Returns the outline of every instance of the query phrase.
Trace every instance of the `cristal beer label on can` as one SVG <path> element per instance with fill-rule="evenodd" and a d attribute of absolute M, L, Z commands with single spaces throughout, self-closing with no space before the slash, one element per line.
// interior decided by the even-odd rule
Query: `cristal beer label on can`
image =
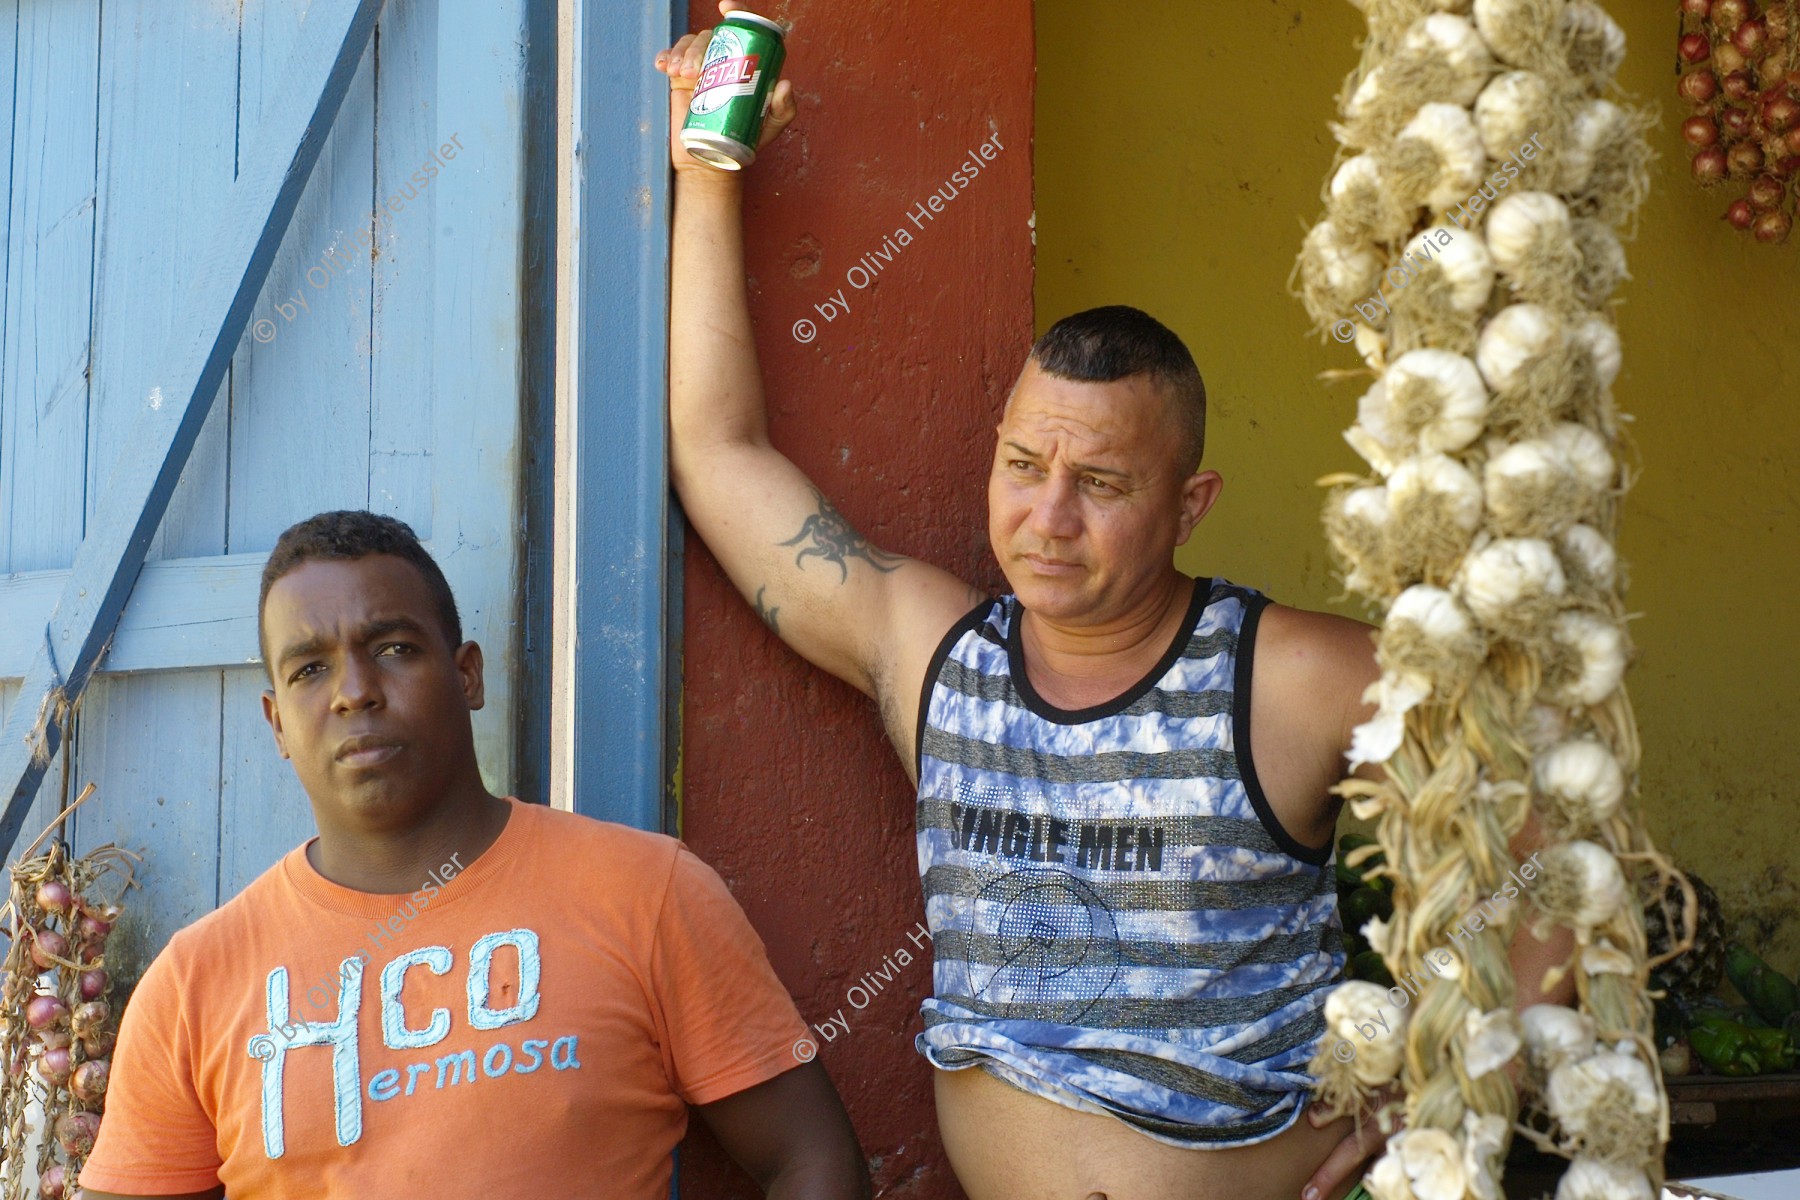
<path fill-rule="evenodd" d="M 692 157 L 711 166 L 735 171 L 753 162 L 764 119 L 785 54 L 784 32 L 777 23 L 740 9 L 727 15 L 715 30 L 704 59 L 679 140 Z"/>

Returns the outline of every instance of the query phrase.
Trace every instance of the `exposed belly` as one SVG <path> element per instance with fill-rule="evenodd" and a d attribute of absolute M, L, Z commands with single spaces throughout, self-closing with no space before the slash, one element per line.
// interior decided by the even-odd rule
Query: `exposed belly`
<path fill-rule="evenodd" d="M 1302 1187 L 1353 1126 L 1347 1116 L 1315 1130 L 1304 1116 L 1283 1133 L 1258 1144 L 1228 1149 L 1188 1150 L 1157 1141 L 1112 1117 L 1076 1111 L 1014 1088 L 976 1067 L 956 1071 L 934 1070 L 938 1123 L 948 1157 L 969 1200 L 1299 1200 Z M 1348 1181 L 1321 1200 L 1339 1200 L 1354 1184 Z"/>

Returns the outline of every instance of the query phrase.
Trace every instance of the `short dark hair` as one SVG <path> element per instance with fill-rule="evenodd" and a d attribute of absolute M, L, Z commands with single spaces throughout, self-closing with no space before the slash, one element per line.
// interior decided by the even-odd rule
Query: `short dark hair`
<path fill-rule="evenodd" d="M 1198 465 L 1204 453 L 1206 402 L 1204 383 L 1190 351 L 1175 333 L 1140 309 L 1122 304 L 1088 309 L 1058 320 L 1035 342 L 1030 355 L 1042 371 L 1053 376 L 1081 382 L 1111 382 L 1144 373 L 1168 396 L 1183 424 L 1181 450 L 1189 470 Z"/>
<path fill-rule="evenodd" d="M 270 589 L 283 576 L 310 560 L 352 560 L 374 555 L 390 555 L 407 561 L 421 573 L 435 601 L 441 626 L 452 649 L 461 645 L 463 639 L 459 613 L 446 577 L 407 524 L 395 518 L 359 510 L 339 510 L 320 513 L 291 526 L 281 534 L 262 572 L 258 611 L 258 637 L 269 671 L 262 619 Z"/>

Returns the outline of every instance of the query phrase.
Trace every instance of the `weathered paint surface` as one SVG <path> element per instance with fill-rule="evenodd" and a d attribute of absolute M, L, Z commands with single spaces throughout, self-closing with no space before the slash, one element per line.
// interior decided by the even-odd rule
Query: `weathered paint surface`
<path fill-rule="evenodd" d="M 320 159 L 156 540 L 110 661 L 85 699 L 75 775 L 100 787 L 72 830 L 77 849 L 111 840 L 148 851 L 143 890 L 127 925 L 142 956 L 233 893 L 314 830 L 310 809 L 289 765 L 277 758 L 261 712 L 254 616 L 259 563 L 284 527 L 323 508 L 367 507 L 401 516 L 431 545 L 458 595 L 466 628 L 489 652 L 488 707 L 476 724 L 484 765 L 496 787 L 510 779 L 510 681 L 515 570 L 519 350 L 521 3 L 390 0 Z M 173 326 L 193 265 L 209 253 L 213 213 L 277 92 L 306 2 L 173 6 L 154 0 L 84 0 L 47 4 L 0 0 L 0 160 L 11 165 L 0 258 L 4 274 L 4 329 L 0 331 L 0 707 L 13 703 L 17 674 L 88 528 L 150 383 L 142 377 Z M 408 181 L 436 148 L 458 135 L 463 151 L 420 191 Z M 50 776 L 25 826 L 32 837 L 61 802 L 61 775 Z M 409 190 L 416 199 L 372 222 L 373 207 Z M 353 241 L 358 229 L 372 232 L 373 255 Z"/>
<path fill-rule="evenodd" d="M 1616 293 L 1625 367 L 1614 391 L 1637 447 L 1620 538 L 1639 660 L 1627 679 L 1643 736 L 1642 801 L 1658 844 L 1718 888 L 1733 930 L 1790 975 L 1800 970 L 1800 847 L 1794 816 L 1800 753 L 1792 734 L 1800 713 L 1792 666 L 1800 644 L 1793 603 L 1800 581 L 1800 419 L 1793 404 L 1800 372 L 1800 286 L 1795 245 L 1767 248 L 1731 232 L 1717 217 L 1740 188 L 1703 192 L 1691 183 L 1670 70 L 1673 34 L 1663 6 L 1608 4 L 1630 42 L 1620 85 L 1663 108 L 1654 185 L 1627 250 L 1633 277 Z M 1283 602 L 1361 616 L 1330 572 L 1315 478 L 1361 465 L 1338 436 L 1353 418 L 1360 380 L 1321 384 L 1318 372 L 1362 365 L 1350 348 L 1308 339 L 1304 312 L 1285 284 L 1332 158 L 1333 96 L 1355 60 L 1364 21 L 1350 4 L 1244 6 L 1193 42 L 1177 104 L 1164 89 L 1143 87 L 1144 29 L 1199 29 L 1191 7 L 1166 0 L 1129 0 L 1120 4 L 1040 6 L 1038 118 L 1048 135 L 1037 157 L 1042 268 L 1037 287 L 1038 326 L 1090 304 L 1130 301 L 1153 312 L 1189 341 L 1208 383 L 1211 405 L 1208 459 L 1228 480 L 1222 499 L 1178 560 L 1191 573 L 1218 573 L 1265 589 Z"/>
<path fill-rule="evenodd" d="M 855 8 L 809 0 L 756 10 L 793 23 L 787 72 L 800 94 L 797 125 L 750 170 L 748 214 L 752 300 L 770 404 L 772 437 L 872 541 L 938 563 L 985 587 L 999 581 L 986 538 L 985 481 L 1000 407 L 1030 345 L 1032 15 L 1025 0 L 986 5 L 896 4 Z M 690 541 L 686 579 L 685 839 L 724 876 L 756 925 L 805 1018 L 822 1025 L 841 1008 L 849 1027 L 819 1053 L 845 1100 L 882 1196 L 942 1200 L 961 1196 L 939 1149 L 928 1065 L 911 1048 L 930 971 L 921 957 L 859 1012 L 845 992 L 907 941 L 921 911 L 911 790 L 870 701 L 795 657 L 766 630 L 697 541 Z M 684 1196 L 753 1196 L 755 1188 L 725 1162 L 707 1133 L 692 1134 L 683 1155 Z M 1002 152 L 968 188 L 917 229 L 906 215 L 946 182 L 972 148 L 998 132 Z M 914 239 L 862 290 L 845 273 L 903 227 Z M 828 322 L 815 307 L 841 289 L 852 310 Z M 805 317 L 818 327 L 811 344 L 796 342 L 792 326 Z M 696 24 L 715 21 L 717 9 L 701 2 L 691 12 Z"/>

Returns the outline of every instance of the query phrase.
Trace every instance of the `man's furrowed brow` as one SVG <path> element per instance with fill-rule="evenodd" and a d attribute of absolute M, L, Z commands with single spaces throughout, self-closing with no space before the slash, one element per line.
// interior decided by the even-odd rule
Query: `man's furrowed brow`
<path fill-rule="evenodd" d="M 395 633 L 406 633 L 423 639 L 426 635 L 426 627 L 415 619 L 405 616 L 394 616 L 374 619 L 363 624 L 356 630 L 356 640 L 364 643 Z M 279 668 L 292 659 L 317 655 L 327 648 L 330 639 L 322 635 L 315 635 L 291 644 L 282 651 L 276 661 Z"/>
<path fill-rule="evenodd" d="M 275 661 L 278 668 L 284 666 L 292 659 L 311 656 L 319 653 L 325 647 L 325 638 L 316 635 L 288 645 L 281 652 Z"/>

